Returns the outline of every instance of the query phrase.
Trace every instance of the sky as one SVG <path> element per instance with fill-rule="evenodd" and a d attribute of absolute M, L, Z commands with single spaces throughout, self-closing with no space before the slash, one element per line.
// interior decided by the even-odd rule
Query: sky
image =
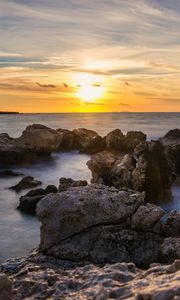
<path fill-rule="evenodd" d="M 113 112 L 128 111 L 132 112 L 155 111 L 180 111 L 180 0 L 39 0 L 0 0 L 0 111 L 41 112 Z"/>

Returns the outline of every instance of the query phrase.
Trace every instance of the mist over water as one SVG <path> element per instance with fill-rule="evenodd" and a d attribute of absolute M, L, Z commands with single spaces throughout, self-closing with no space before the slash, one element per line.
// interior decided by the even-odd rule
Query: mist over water
<path fill-rule="evenodd" d="M 82 127 L 95 130 L 101 135 L 105 135 L 112 130 L 116 128 L 120 128 L 125 133 L 130 130 L 140 130 L 147 134 L 148 139 L 156 139 L 163 135 L 169 130 L 175 128 L 180 128 L 180 113 L 88 113 L 80 113 L 76 114 L 31 114 L 9 115 L 0 115 L 0 133 L 5 132 L 14 137 L 20 136 L 25 127 L 31 124 L 36 123 L 43 124 L 55 129 L 60 128 L 72 129 Z M 18 203 L 19 197 L 27 192 L 28 190 L 18 194 L 8 188 L 18 182 L 23 177 L 7 178 L 0 177 L 0 260 L 11 257 L 15 257 L 25 255 L 32 249 L 38 246 L 39 240 L 39 223 L 37 218 L 23 213 L 16 209 Z M 18 171 L 26 175 L 31 175 L 43 182 L 42 187 L 52 184 L 58 185 L 60 177 L 70 177 L 77 180 L 82 178 L 90 182 L 91 173 L 85 164 L 90 156 L 71 152 L 69 153 L 59 153 L 53 154 L 53 160 L 44 162 L 21 168 L 13 168 L 13 170 Z M 180 186 L 173 186 L 174 201 L 163 203 L 161 205 L 167 212 L 173 209 L 180 210 Z"/>

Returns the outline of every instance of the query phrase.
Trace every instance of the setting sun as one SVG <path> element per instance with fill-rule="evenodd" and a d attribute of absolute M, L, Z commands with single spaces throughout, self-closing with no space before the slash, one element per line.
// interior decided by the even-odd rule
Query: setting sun
<path fill-rule="evenodd" d="M 102 98 L 104 93 L 104 88 L 101 84 L 96 76 L 95 76 L 88 74 L 84 73 L 82 74 L 78 74 L 76 77 L 77 87 L 78 89 L 77 96 L 83 100 L 85 102 L 87 102 L 92 103 L 98 99 Z"/>

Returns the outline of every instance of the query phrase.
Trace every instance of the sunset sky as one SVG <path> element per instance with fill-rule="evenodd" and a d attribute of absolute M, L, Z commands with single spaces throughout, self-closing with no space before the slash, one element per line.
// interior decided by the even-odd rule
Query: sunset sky
<path fill-rule="evenodd" d="M 0 0 L 0 110 L 13 110 L 23 112 L 95 112 L 128 111 L 180 111 L 180 0 L 40 0 Z"/>

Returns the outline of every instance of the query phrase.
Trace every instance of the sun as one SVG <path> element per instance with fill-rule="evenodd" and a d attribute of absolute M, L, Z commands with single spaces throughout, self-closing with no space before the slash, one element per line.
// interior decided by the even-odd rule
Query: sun
<path fill-rule="evenodd" d="M 104 87 L 99 82 L 98 77 L 90 74 L 82 73 L 76 76 L 76 80 L 78 89 L 77 96 L 83 100 L 85 102 L 93 103 L 94 102 L 98 99 L 102 98 L 104 93 Z"/>

